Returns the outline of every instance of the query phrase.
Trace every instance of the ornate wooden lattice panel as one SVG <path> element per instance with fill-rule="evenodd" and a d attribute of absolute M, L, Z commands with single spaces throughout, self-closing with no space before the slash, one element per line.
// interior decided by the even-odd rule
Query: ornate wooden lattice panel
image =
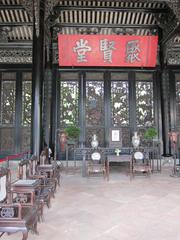
<path fill-rule="evenodd" d="M 113 127 L 117 127 L 121 128 L 122 134 L 122 147 L 128 147 L 131 145 L 130 141 L 131 141 L 130 137 L 129 118 L 129 90 L 128 73 L 126 72 L 114 72 L 112 73 L 111 74 L 111 123 Z"/>
<path fill-rule="evenodd" d="M 32 98 L 32 73 L 30 72 L 24 72 L 22 75 L 22 113 L 21 132 L 21 150 L 22 152 L 29 151 L 30 149 L 31 130 L 31 116 Z"/>
<path fill-rule="evenodd" d="M 136 84 L 136 102 L 137 126 L 139 127 L 150 126 L 154 125 L 154 110 L 153 91 L 153 82 L 146 81 L 137 81 Z"/>
<path fill-rule="evenodd" d="M 5 152 L 10 153 L 14 151 L 14 143 L 15 135 L 14 128 L 12 127 L 4 127 L 0 129 L 0 150 L 1 152 Z"/>
<path fill-rule="evenodd" d="M 129 95 L 128 86 L 128 82 L 126 81 L 113 81 L 111 84 L 111 108 L 112 122 L 112 126 L 128 126 L 129 124 L 129 98 L 128 100 Z"/>
<path fill-rule="evenodd" d="M 99 79 L 103 78 L 103 74 L 101 73 L 92 73 L 91 75 L 87 76 L 88 79 L 92 78 L 92 81 L 87 80 L 86 83 L 86 137 L 85 135 L 86 146 L 89 147 L 91 146 L 91 142 L 93 134 L 96 134 L 98 139 L 99 145 L 100 146 L 104 146 L 104 135 L 105 137 L 104 130 L 104 81 L 98 81 L 95 79 Z"/>
<path fill-rule="evenodd" d="M 26 78 L 26 76 L 23 77 L 22 88 L 22 126 L 30 126 L 31 124 L 31 114 L 32 98 L 32 81 L 30 80 L 25 80 Z M 22 74 L 24 75 L 27 73 Z M 31 73 L 30 74 L 31 76 Z"/>
<path fill-rule="evenodd" d="M 130 132 L 130 128 L 128 127 L 122 127 L 122 147 L 127 147 L 131 146 L 131 141 Z"/>
<path fill-rule="evenodd" d="M 86 84 L 86 126 L 96 126 L 100 125 L 100 126 L 104 125 L 104 82 L 102 81 L 87 81 Z"/>
<path fill-rule="evenodd" d="M 30 149 L 31 132 L 31 128 L 29 127 L 23 127 L 21 130 L 21 150 L 22 152 L 29 151 Z"/>
<path fill-rule="evenodd" d="M 179 129 L 180 127 L 180 74 L 175 74 L 176 84 L 176 125 Z"/>
<path fill-rule="evenodd" d="M 1 124 L 4 125 L 14 125 L 15 121 L 15 110 L 16 92 L 16 73 L 2 73 L 1 90 Z"/>
<path fill-rule="evenodd" d="M 78 85 L 79 85 L 77 80 L 68 80 L 64 81 L 64 80 L 60 82 L 60 125 L 62 129 L 68 125 L 69 125 L 73 124 L 78 125 L 78 98 L 79 92 Z M 68 74 L 67 76 L 64 76 L 67 78 Z"/>

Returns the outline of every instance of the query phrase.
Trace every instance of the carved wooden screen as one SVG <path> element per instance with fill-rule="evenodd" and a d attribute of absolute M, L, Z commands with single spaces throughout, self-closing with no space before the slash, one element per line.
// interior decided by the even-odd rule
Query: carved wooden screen
<path fill-rule="evenodd" d="M 175 73 L 177 74 L 175 74 L 176 86 L 176 125 L 179 130 L 180 128 L 180 74 Z"/>
<path fill-rule="evenodd" d="M 104 117 L 104 83 L 103 79 L 104 79 L 104 73 L 100 73 L 96 72 L 98 73 L 86 73 L 86 134 L 85 138 L 86 146 L 91 146 L 91 142 L 93 134 L 96 134 L 98 139 L 99 145 L 100 146 L 104 146 Z"/>
<path fill-rule="evenodd" d="M 136 76 L 136 118 L 138 131 L 142 133 L 141 134 L 142 136 L 144 132 L 147 127 L 154 126 L 155 122 L 154 121 L 154 108 L 153 89 L 153 84 L 152 77 L 153 77 L 151 73 L 137 73 Z"/>
<path fill-rule="evenodd" d="M 128 73 L 112 73 L 111 76 L 111 115 L 112 123 L 111 121 L 112 126 L 117 128 L 118 127 L 121 129 L 122 133 L 122 147 L 130 146 L 130 139 L 129 120 L 129 88 L 128 77 Z"/>
<path fill-rule="evenodd" d="M 78 125 L 78 102 L 79 96 L 78 98 L 79 92 L 78 85 L 79 87 L 78 80 L 78 73 L 61 73 L 60 78 L 60 128 L 62 129 L 69 125 Z"/>
<path fill-rule="evenodd" d="M 0 151 L 3 152 L 10 152 L 14 151 L 15 141 L 14 143 L 15 135 L 15 111 L 16 91 L 16 73 L 12 72 L 3 72 L 1 73 L 0 92 L 1 96 L 0 111 Z"/>
<path fill-rule="evenodd" d="M 21 129 L 21 151 L 25 151 L 30 150 L 31 129 L 31 115 L 32 97 L 32 73 L 28 72 L 24 72 L 22 76 L 22 110 Z"/>

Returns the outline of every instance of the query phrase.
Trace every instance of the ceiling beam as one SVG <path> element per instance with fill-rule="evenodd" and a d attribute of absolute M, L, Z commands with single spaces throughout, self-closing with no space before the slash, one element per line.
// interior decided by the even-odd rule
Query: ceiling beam
<path fill-rule="evenodd" d="M 14 4 L 8 5 L 0 4 L 0 10 L 25 10 L 23 6 L 19 4 Z"/>
<path fill-rule="evenodd" d="M 32 48 L 32 42 L 27 42 L 25 41 L 20 43 L 18 42 L 14 42 L 0 43 L 0 48 Z"/>
<path fill-rule="evenodd" d="M 29 26 L 33 26 L 33 23 L 31 22 L 0 22 L 0 27 L 8 27 L 6 26 L 10 27 L 14 27 Z"/>
<path fill-rule="evenodd" d="M 176 27 L 170 32 L 169 31 L 169 35 L 168 33 L 167 36 L 162 39 L 161 43 L 164 45 L 165 44 L 171 39 L 178 33 L 180 33 L 180 24 L 178 23 Z"/>
<path fill-rule="evenodd" d="M 158 27 L 158 25 L 154 25 L 138 24 L 93 24 L 95 23 L 91 24 L 87 24 L 89 23 L 84 24 L 80 23 L 57 23 L 53 26 L 56 27 L 61 27 L 59 28 L 66 27 L 71 27 L 75 28 L 80 27 L 86 27 L 86 28 L 90 27 L 93 28 L 91 27 L 108 28 L 134 28 L 151 29 L 157 29 Z"/>
<path fill-rule="evenodd" d="M 56 6 L 55 5 L 54 10 L 58 12 L 67 11 L 84 11 L 99 12 L 97 11 L 106 12 L 138 12 L 140 11 L 146 13 L 154 13 L 152 14 L 166 13 L 168 12 L 168 8 L 158 8 L 160 9 L 151 8 L 133 7 L 117 8 L 119 7 L 89 7 L 91 6 L 85 7 L 69 6 L 70 7 L 64 6 Z"/>

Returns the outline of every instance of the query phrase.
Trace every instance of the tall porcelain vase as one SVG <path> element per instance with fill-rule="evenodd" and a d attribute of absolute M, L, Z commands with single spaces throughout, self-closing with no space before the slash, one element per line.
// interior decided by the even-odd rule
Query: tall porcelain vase
<path fill-rule="evenodd" d="M 132 144 L 134 148 L 138 148 L 140 144 L 140 138 L 137 133 L 138 132 L 134 132 L 134 134 L 132 138 Z"/>
<path fill-rule="evenodd" d="M 96 134 L 94 134 L 92 138 L 91 144 L 92 148 L 97 148 L 99 144 L 97 138 Z"/>

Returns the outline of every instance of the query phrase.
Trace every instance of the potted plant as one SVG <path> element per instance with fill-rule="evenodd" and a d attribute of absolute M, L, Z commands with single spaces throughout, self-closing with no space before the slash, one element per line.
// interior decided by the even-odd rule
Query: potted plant
<path fill-rule="evenodd" d="M 71 125 L 67 127 L 64 129 L 64 131 L 66 134 L 68 138 L 68 143 L 71 144 L 76 144 L 74 143 L 78 140 L 80 133 L 80 128 L 74 125 Z"/>
<path fill-rule="evenodd" d="M 150 128 L 146 129 L 144 136 L 145 139 L 148 140 L 154 140 L 152 139 L 156 137 L 158 133 L 156 129 L 157 128 L 152 127 L 148 127 Z"/>
<path fill-rule="evenodd" d="M 144 134 L 144 138 L 146 139 L 147 143 L 150 143 L 147 145 L 152 146 L 152 143 L 154 147 L 154 142 L 156 141 L 160 141 L 156 138 L 155 138 L 158 134 L 157 130 L 155 129 L 157 128 L 152 127 L 148 127 L 150 128 L 147 128 Z"/>

